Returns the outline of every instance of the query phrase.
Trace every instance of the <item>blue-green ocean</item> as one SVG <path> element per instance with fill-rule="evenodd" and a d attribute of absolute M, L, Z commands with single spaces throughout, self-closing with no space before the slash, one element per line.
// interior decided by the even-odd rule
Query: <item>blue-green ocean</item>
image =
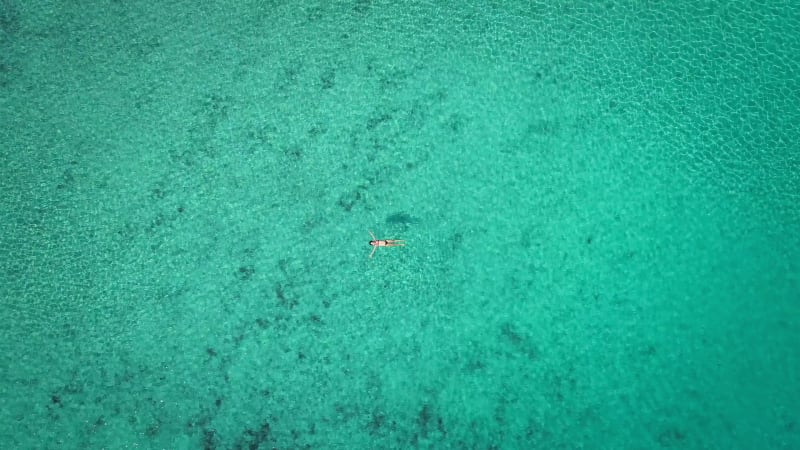
<path fill-rule="evenodd" d="M 8 449 L 799 449 L 800 435 L 800 5 L 789 1 L 410 1 L 362 0 L 118 1 L 0 0 L 0 443 Z M 405 240 L 403 247 L 370 247 L 371 232 L 379 239 Z"/>

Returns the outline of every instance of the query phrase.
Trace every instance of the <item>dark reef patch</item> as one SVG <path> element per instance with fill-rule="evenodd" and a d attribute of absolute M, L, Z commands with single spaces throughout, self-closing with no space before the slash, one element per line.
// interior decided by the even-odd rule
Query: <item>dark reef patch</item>
<path fill-rule="evenodd" d="M 331 68 L 324 71 L 320 76 L 320 81 L 322 89 L 325 90 L 332 89 L 335 85 L 335 81 L 336 73 L 335 69 Z"/>
<path fill-rule="evenodd" d="M 365 193 L 367 190 L 367 185 L 358 185 L 355 189 L 348 192 L 342 195 L 337 202 L 337 205 L 342 208 L 346 212 L 351 212 L 356 205 L 366 199 Z"/>
<path fill-rule="evenodd" d="M 218 438 L 216 430 L 212 429 L 203 429 L 203 450 L 214 450 L 218 447 L 219 443 L 219 438 Z"/>
<path fill-rule="evenodd" d="M 275 444 L 272 434 L 270 423 L 265 421 L 258 429 L 247 428 L 237 441 L 233 448 L 236 449 L 242 449 L 255 450 L 261 448 L 268 448 L 263 444 Z"/>
<path fill-rule="evenodd" d="M 682 431 L 678 429 L 673 427 L 663 431 L 658 435 L 657 440 L 661 447 L 667 447 L 682 446 L 684 445 L 682 441 L 686 440 L 686 435 Z"/>
<path fill-rule="evenodd" d="M 516 328 L 513 324 L 506 322 L 501 327 L 501 334 L 511 345 L 514 349 L 528 358 L 529 360 L 534 361 L 538 360 L 539 356 L 539 352 L 535 344 L 521 331 Z"/>
<path fill-rule="evenodd" d="M 240 266 L 237 272 L 237 277 L 243 281 L 250 280 L 255 273 L 255 268 L 251 265 Z"/>

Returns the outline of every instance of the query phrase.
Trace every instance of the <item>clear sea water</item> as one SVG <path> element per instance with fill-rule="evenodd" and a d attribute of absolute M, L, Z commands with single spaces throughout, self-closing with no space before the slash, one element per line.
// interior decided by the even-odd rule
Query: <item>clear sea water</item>
<path fill-rule="evenodd" d="M 0 6 L 0 350 L 0 439 L 4 448 L 329 449 L 795 449 L 800 447 L 800 13 L 796 2 L 598 1 L 238 1 L 1 1 Z M 407 241 L 403 248 L 380 248 L 370 259 L 369 233 Z"/>

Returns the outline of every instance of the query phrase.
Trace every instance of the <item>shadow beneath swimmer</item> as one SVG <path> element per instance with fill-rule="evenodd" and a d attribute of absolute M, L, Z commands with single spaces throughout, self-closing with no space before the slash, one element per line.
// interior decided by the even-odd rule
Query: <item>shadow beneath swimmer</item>
<path fill-rule="evenodd" d="M 399 212 L 390 215 L 386 217 L 385 222 L 388 225 L 392 227 L 397 227 L 401 228 L 405 230 L 412 225 L 418 224 L 420 221 L 419 219 L 405 212 Z"/>

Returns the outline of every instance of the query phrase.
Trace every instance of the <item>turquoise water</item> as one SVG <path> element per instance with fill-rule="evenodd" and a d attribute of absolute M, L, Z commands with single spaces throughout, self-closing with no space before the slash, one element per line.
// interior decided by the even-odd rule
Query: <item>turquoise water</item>
<path fill-rule="evenodd" d="M 800 173 L 800 9 L 791 3 L 603 2 L 289 2 L 248 0 L 236 2 L 94 2 L 90 3 L 0 1 L 1 213 L 1 432 L 4 448 L 515 449 L 800 448 Z M 407 240 L 403 248 L 380 248 L 370 260 L 369 229 L 381 237 Z"/>

